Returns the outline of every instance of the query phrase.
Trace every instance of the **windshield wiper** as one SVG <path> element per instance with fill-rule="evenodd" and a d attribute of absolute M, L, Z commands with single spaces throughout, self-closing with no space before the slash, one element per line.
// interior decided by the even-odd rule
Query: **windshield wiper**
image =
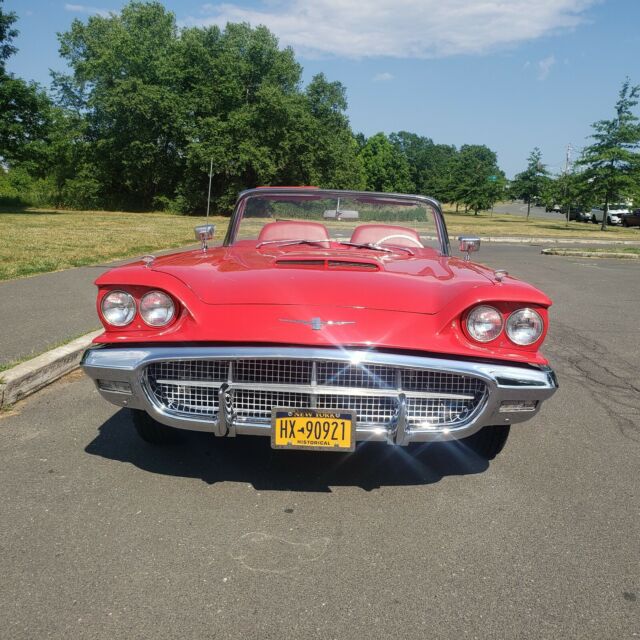
<path fill-rule="evenodd" d="M 340 241 L 339 244 L 353 247 L 373 250 L 388 253 L 394 253 L 394 251 L 385 247 L 378 245 L 370 243 L 356 243 L 344 241 Z M 398 249 L 406 251 L 411 255 L 415 255 L 413 251 L 407 247 L 396 245 L 389 245 L 394 247 L 394 249 Z"/>
<path fill-rule="evenodd" d="M 326 249 L 330 240 L 320 240 L 316 241 L 304 239 L 298 239 L 286 240 L 280 239 L 278 240 L 270 240 L 261 242 L 256 245 L 256 249 L 257 249 L 265 245 L 277 244 L 280 246 L 287 246 L 299 244 L 320 245 L 324 246 L 322 247 Z"/>

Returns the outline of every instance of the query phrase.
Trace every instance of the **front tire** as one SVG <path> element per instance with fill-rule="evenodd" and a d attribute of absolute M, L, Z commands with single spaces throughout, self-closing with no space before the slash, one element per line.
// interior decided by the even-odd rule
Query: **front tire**
<path fill-rule="evenodd" d="M 464 438 L 461 442 L 468 446 L 472 451 L 485 460 L 492 460 L 502 451 L 507 441 L 510 431 L 510 425 L 503 426 L 486 426 L 471 436 Z"/>
<path fill-rule="evenodd" d="M 180 430 L 161 424 L 150 416 L 143 410 L 131 410 L 133 423 L 136 430 L 141 439 L 150 444 L 157 445 L 166 445 L 178 443 L 183 439 Z"/>

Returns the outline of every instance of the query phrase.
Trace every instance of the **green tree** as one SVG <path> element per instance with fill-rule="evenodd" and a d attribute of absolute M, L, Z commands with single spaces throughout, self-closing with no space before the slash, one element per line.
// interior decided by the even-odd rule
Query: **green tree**
<path fill-rule="evenodd" d="M 516 197 L 521 198 L 527 202 L 527 219 L 529 218 L 532 201 L 540 197 L 543 193 L 544 186 L 547 182 L 548 174 L 546 167 L 542 162 L 542 154 L 539 148 L 535 147 L 529 155 L 526 169 L 522 172 L 517 174 L 511 184 L 511 191 Z"/>
<path fill-rule="evenodd" d="M 185 101 L 175 89 L 175 54 L 177 31 L 174 16 L 157 3 L 131 3 L 124 7 L 119 15 L 112 14 L 108 17 L 93 16 L 86 24 L 74 19 L 70 30 L 60 36 L 60 52 L 74 73 L 69 76 L 57 76 L 55 80 L 59 93 L 85 113 L 89 144 L 87 162 L 94 169 L 90 172 L 100 184 L 104 204 L 138 209 L 151 208 L 156 196 L 175 188 L 183 161 L 180 150 L 184 143 L 183 124 L 185 116 Z"/>
<path fill-rule="evenodd" d="M 85 120 L 83 165 L 94 170 L 83 172 L 92 176 L 88 191 L 93 194 L 96 180 L 105 205 L 142 209 L 166 207 L 189 212 L 204 209 L 210 163 L 213 159 L 212 201 L 219 211 L 229 211 L 239 190 L 263 184 L 313 184 L 336 187 L 357 187 L 364 183 L 362 165 L 346 114 L 346 91 L 340 83 L 328 81 L 323 74 L 316 75 L 303 91 L 301 84 L 301 69 L 290 48 L 281 49 L 275 36 L 265 27 L 252 28 L 247 24 L 228 24 L 225 29 L 215 27 L 177 29 L 175 17 L 157 2 L 131 2 L 118 14 L 92 17 L 85 23 L 76 20 L 60 38 L 62 53 L 73 73 L 54 77 L 59 104 Z"/>
<path fill-rule="evenodd" d="M 604 212 L 601 230 L 607 229 L 607 213 L 610 204 L 632 194 L 638 180 L 640 169 L 640 123 L 638 118 L 633 112 L 633 108 L 637 106 L 640 93 L 640 86 L 631 84 L 628 78 L 623 82 L 615 107 L 615 117 L 609 120 L 600 120 L 592 124 L 594 143 L 583 150 L 583 154 L 577 163 L 586 168 L 582 175 L 594 198 L 599 197 L 604 204 Z"/>
<path fill-rule="evenodd" d="M 397 147 L 392 144 L 384 133 L 378 133 L 367 140 L 360 154 L 366 178 L 366 188 L 373 191 L 390 192 L 408 192 L 412 190 L 413 185 L 411 180 L 409 164 L 405 156 Z"/>
<path fill-rule="evenodd" d="M 472 209 L 476 215 L 482 209 L 491 208 L 495 202 L 501 198 L 504 192 L 506 181 L 504 174 L 498 166 L 496 153 L 484 145 L 463 145 L 460 149 L 455 161 L 452 171 L 453 186 L 452 191 L 452 198 L 454 202 L 465 204 L 465 209 Z"/>
<path fill-rule="evenodd" d="M 11 42 L 19 33 L 13 26 L 17 19 L 15 13 L 4 13 L 0 5 L 0 158 L 11 166 L 21 161 L 32 160 L 36 154 L 38 143 L 45 135 L 50 125 L 50 101 L 44 92 L 34 83 L 28 83 L 6 71 L 6 60 L 17 51 Z"/>
<path fill-rule="evenodd" d="M 2 6 L 4 0 L 0 0 L 0 75 L 4 75 L 6 71 L 5 66 L 6 60 L 18 50 L 12 44 L 13 39 L 18 36 L 18 32 L 13 26 L 17 19 L 15 12 L 11 12 L 7 13 L 3 11 Z"/>
<path fill-rule="evenodd" d="M 457 153 L 455 147 L 448 145 L 436 144 L 429 138 L 405 131 L 390 134 L 390 140 L 405 156 L 409 164 L 410 174 L 413 185 L 411 191 L 431 196 L 445 201 L 449 198 L 451 171 Z"/>

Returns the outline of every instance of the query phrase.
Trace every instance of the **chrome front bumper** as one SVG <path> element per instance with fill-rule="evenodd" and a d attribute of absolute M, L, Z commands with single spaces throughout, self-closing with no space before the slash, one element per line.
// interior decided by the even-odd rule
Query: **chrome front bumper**
<path fill-rule="evenodd" d="M 102 396 L 114 405 L 144 410 L 159 422 L 181 429 L 211 432 L 218 436 L 253 435 L 271 436 L 271 423 L 242 420 L 230 413 L 223 397 L 224 393 L 233 392 L 235 383 L 215 383 L 220 389 L 219 403 L 215 415 L 205 416 L 177 414 L 163 406 L 151 390 L 146 372 L 150 364 L 172 361 L 266 359 L 272 360 L 337 361 L 347 366 L 390 366 L 416 370 L 468 376 L 481 380 L 487 388 L 482 400 L 466 420 L 451 426 L 409 424 L 406 415 L 406 399 L 404 391 L 385 389 L 384 393 L 393 395 L 399 408 L 391 424 L 382 425 L 358 424 L 356 428 L 357 441 L 375 440 L 404 445 L 413 442 L 452 440 L 468 437 L 486 425 L 506 425 L 526 421 L 536 414 L 542 402 L 553 395 L 558 386 L 555 375 L 549 367 L 518 366 L 355 350 L 281 347 L 151 347 L 98 347 L 87 349 L 80 365 L 94 381 Z M 281 385 L 284 391 L 299 391 L 297 386 Z M 271 389 L 277 385 L 266 385 Z"/>

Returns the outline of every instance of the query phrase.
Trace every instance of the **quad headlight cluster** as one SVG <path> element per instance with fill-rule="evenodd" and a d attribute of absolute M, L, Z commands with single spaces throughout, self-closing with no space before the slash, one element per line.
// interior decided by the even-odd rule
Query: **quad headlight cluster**
<path fill-rule="evenodd" d="M 137 309 L 136 301 L 132 295 L 124 291 L 115 290 L 110 292 L 103 297 L 101 304 L 102 315 L 107 323 L 113 326 L 122 327 L 129 325 L 135 317 Z M 152 327 L 161 327 L 167 325 L 173 318 L 175 314 L 175 306 L 170 296 L 160 291 L 152 291 L 147 293 L 140 299 L 139 306 L 140 316 L 145 324 Z"/>
<path fill-rule="evenodd" d="M 499 337 L 504 329 L 510 341 L 519 346 L 526 346 L 534 344 L 542 335 L 544 328 L 542 317 L 534 310 L 530 308 L 521 308 L 511 313 L 505 323 L 501 311 L 489 305 L 480 305 L 471 310 L 467 317 L 466 325 L 469 335 L 475 340 L 482 343 L 488 343 Z"/>

